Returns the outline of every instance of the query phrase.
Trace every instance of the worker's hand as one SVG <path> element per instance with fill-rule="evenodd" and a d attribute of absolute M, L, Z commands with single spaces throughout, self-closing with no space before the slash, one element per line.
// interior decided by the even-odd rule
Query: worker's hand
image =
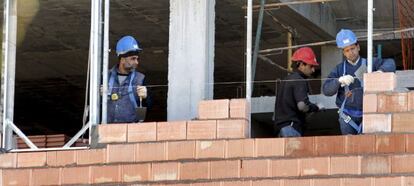
<path fill-rule="evenodd" d="M 354 82 L 354 77 L 353 77 L 350 75 L 343 75 L 345 76 L 341 76 L 338 80 L 341 84 L 341 87 L 348 86 Z"/>
<path fill-rule="evenodd" d="M 318 103 L 317 106 L 319 109 L 319 111 L 325 111 L 326 109 L 324 105 L 322 103 Z"/>
<path fill-rule="evenodd" d="M 147 88 L 144 86 L 137 86 L 137 92 L 138 96 L 145 99 L 147 96 Z"/>

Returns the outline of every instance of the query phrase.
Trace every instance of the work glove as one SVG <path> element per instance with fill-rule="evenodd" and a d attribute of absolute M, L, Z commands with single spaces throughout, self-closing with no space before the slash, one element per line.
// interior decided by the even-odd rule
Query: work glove
<path fill-rule="evenodd" d="M 345 76 L 341 76 L 338 80 L 341 84 L 341 88 L 342 87 L 348 86 L 354 82 L 354 77 L 350 75 L 343 75 Z"/>
<path fill-rule="evenodd" d="M 137 86 L 137 92 L 138 96 L 144 99 L 147 97 L 147 88 L 144 86 Z"/>
<path fill-rule="evenodd" d="M 319 109 L 319 111 L 325 111 L 326 109 L 324 105 L 322 103 L 318 103 L 317 106 Z"/>

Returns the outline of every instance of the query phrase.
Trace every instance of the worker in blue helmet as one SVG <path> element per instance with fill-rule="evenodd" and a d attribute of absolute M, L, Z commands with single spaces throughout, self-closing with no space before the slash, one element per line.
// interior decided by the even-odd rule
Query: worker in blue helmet
<path fill-rule="evenodd" d="M 108 113 L 107 117 L 108 123 L 128 123 L 137 122 L 142 119 L 137 117 L 136 110 L 141 100 L 145 100 L 144 106 L 149 106 L 150 102 L 147 93 L 147 89 L 145 85 L 145 75 L 135 70 L 139 63 L 139 55 L 142 50 L 133 36 L 124 36 L 117 42 L 116 49 L 116 54 L 118 58 L 118 63 L 109 71 L 108 96 Z"/>
<path fill-rule="evenodd" d="M 336 104 L 339 108 L 339 120 L 341 132 L 343 134 L 360 134 L 362 131 L 362 117 L 363 95 L 363 74 L 367 72 L 367 60 L 359 56 L 360 48 L 356 35 L 351 30 L 343 29 L 336 35 L 336 45 L 342 50 L 345 60 L 336 66 L 330 73 L 323 85 L 323 95 L 330 96 L 337 94 Z M 383 59 L 373 58 L 372 71 L 377 73 L 384 72 L 395 72 L 396 69 L 394 59 Z"/>

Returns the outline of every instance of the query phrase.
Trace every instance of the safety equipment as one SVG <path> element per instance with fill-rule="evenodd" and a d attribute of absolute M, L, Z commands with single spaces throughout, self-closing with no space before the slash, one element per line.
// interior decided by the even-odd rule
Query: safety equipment
<path fill-rule="evenodd" d="M 139 43 L 131 36 L 124 36 L 117 42 L 116 49 L 117 56 L 119 56 L 127 53 L 129 52 L 136 51 L 138 52 L 143 50 L 139 47 Z"/>
<path fill-rule="evenodd" d="M 338 48 L 342 48 L 342 49 L 346 47 L 354 44 L 357 43 L 357 38 L 356 36 L 351 30 L 347 29 L 341 29 L 338 33 L 336 37 L 336 41 L 337 45 Z"/>
<path fill-rule="evenodd" d="M 341 84 L 342 87 L 348 86 L 354 82 L 355 78 L 353 76 L 349 75 L 343 75 L 345 76 L 341 76 L 338 80 Z"/>
<path fill-rule="evenodd" d="M 305 63 L 310 65 L 319 66 L 318 62 L 317 61 L 314 53 L 312 49 L 308 47 L 303 47 L 294 52 L 293 57 L 292 55 L 292 60 L 297 62 L 301 61 Z"/>
<path fill-rule="evenodd" d="M 147 96 L 147 88 L 144 86 L 137 86 L 137 95 L 140 97 L 145 99 Z"/>

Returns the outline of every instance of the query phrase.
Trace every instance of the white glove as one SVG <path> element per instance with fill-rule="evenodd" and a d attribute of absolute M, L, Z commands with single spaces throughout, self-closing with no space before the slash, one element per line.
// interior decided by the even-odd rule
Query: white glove
<path fill-rule="evenodd" d="M 354 82 L 354 77 L 353 77 L 350 75 L 343 75 L 345 76 L 341 76 L 339 79 L 340 84 L 341 82 L 341 87 L 348 86 Z"/>
<path fill-rule="evenodd" d="M 318 103 L 317 105 L 320 111 L 322 111 L 326 109 L 324 105 L 322 103 Z"/>
<path fill-rule="evenodd" d="M 137 86 L 137 92 L 138 96 L 145 99 L 147 96 L 147 88 L 144 86 Z"/>

